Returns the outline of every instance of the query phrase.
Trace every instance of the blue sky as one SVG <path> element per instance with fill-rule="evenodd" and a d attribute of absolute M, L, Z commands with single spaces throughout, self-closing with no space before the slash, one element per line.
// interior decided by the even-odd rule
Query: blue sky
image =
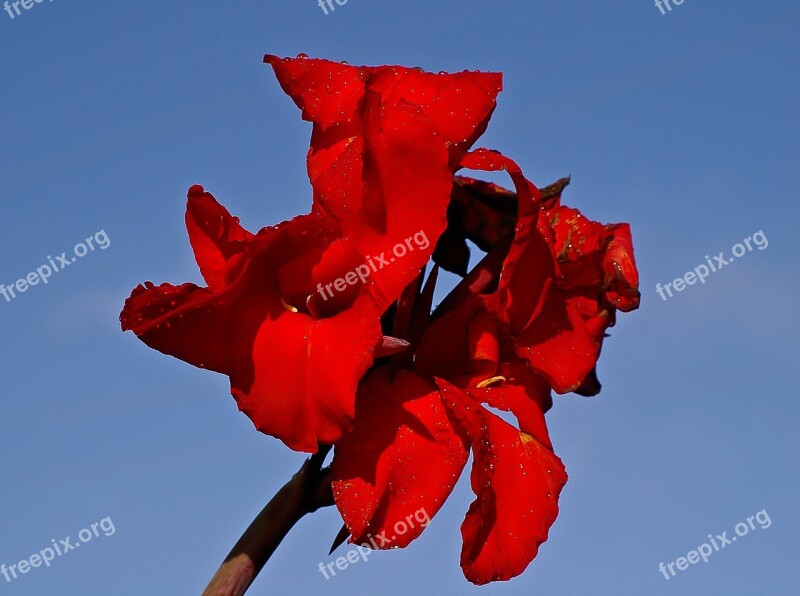
<path fill-rule="evenodd" d="M 326 16 L 313 0 L 137 2 L 58 0 L 36 4 L 13 19 L 0 11 L 0 282 L 8 285 L 103 229 L 111 244 L 96 250 L 8 303 L 0 297 L 0 563 L 13 564 L 109 516 L 116 529 L 9 583 L 0 576 L 0 594 L 198 594 L 245 526 L 304 459 L 254 430 L 229 397 L 227 379 L 162 356 L 119 330 L 117 318 L 123 300 L 139 281 L 200 281 L 182 224 L 186 188 L 200 182 L 253 230 L 308 211 L 311 196 L 304 161 L 311 129 L 261 61 L 264 53 L 319 56 L 359 64 L 395 63 L 433 70 L 500 70 L 506 87 L 482 144 L 512 155 L 538 184 L 573 175 L 565 200 L 595 220 L 631 222 L 642 280 L 643 308 L 620 318 L 600 362 L 604 391 L 598 398 L 559 397 L 549 418 L 552 440 L 570 475 L 550 539 L 522 578 L 480 589 L 467 585 L 458 566 L 459 526 L 473 495 L 464 481 L 421 538 L 406 550 L 377 554 L 328 581 L 316 570 L 340 524 L 333 509 L 306 518 L 287 539 L 253 588 L 253 593 L 338 594 L 353 593 L 613 595 L 792 594 L 800 573 L 792 558 L 800 530 L 796 372 L 798 315 L 797 175 L 800 41 L 795 33 L 800 11 L 795 3 L 687 0 L 663 16 L 650 0 L 546 2 L 425 1 L 377 2 L 350 0 Z M 658 569 L 706 541 L 765 509 L 772 521 L 667 581 Z M 655 290 L 761 230 L 769 242 L 664 302 Z"/>

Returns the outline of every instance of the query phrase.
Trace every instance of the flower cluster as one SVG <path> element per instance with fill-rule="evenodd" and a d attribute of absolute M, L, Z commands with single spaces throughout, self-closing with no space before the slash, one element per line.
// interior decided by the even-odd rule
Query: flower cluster
<path fill-rule="evenodd" d="M 638 281 L 628 225 L 601 225 L 560 204 L 566 180 L 541 190 L 527 179 L 515 162 L 495 151 L 471 148 L 486 128 L 502 86 L 500 73 L 435 74 L 395 66 L 359 67 L 301 56 L 289 59 L 266 56 L 282 87 L 314 126 L 307 163 L 314 196 L 311 212 L 253 234 L 199 185 L 189 189 L 186 221 L 192 248 L 207 287 L 146 284 L 135 289 L 121 315 L 122 326 L 153 348 L 194 365 L 228 375 L 234 400 L 260 431 L 282 440 L 290 449 L 313 453 L 322 445 L 335 445 L 332 469 L 334 499 L 354 543 L 365 544 L 422 508 L 434 517 L 452 491 L 472 452 L 471 484 L 476 496 L 462 525 L 462 567 L 468 580 L 478 584 L 519 576 L 536 555 L 558 513 L 557 498 L 568 477 L 549 439 L 544 416 L 552 404 L 551 392 L 594 395 L 599 389 L 595 368 L 605 334 L 618 312 L 638 307 Z M 362 283 L 347 284 L 323 297 L 317 289 L 364 267 L 370 255 L 381 255 L 421 233 L 427 239 L 384 268 L 373 267 Z M 508 172 L 515 191 L 455 174 L 461 169 Z M 440 268 L 464 278 L 435 309 L 432 297 Z M 425 529 L 420 526 L 393 540 L 391 547 L 405 547 Z M 470 271 L 470 242 L 486 254 Z"/>

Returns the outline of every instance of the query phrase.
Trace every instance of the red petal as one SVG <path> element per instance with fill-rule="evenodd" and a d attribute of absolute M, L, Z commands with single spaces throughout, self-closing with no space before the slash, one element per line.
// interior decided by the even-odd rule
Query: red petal
<path fill-rule="evenodd" d="M 228 211 L 216 201 L 212 195 L 205 192 L 202 186 L 196 185 L 189 189 L 186 217 L 186 223 L 195 257 L 205 281 L 211 289 L 219 289 L 224 286 L 229 272 L 239 264 L 237 258 L 243 253 L 246 243 L 254 236 L 249 232 L 240 226 L 238 218 L 232 217 Z"/>
<path fill-rule="evenodd" d="M 164 284 L 157 287 L 150 283 L 135 289 L 121 313 L 122 330 L 131 330 L 148 346 L 202 368 L 224 373 L 229 370 L 225 341 L 228 310 L 237 294 L 238 288 L 235 283 L 244 262 L 246 244 L 254 236 L 239 225 L 238 219 L 234 217 L 200 186 L 196 185 L 189 189 L 186 217 L 186 224 L 196 259 L 209 288 L 200 288 L 192 284 L 177 286 Z"/>
<path fill-rule="evenodd" d="M 418 274 L 433 252 L 436 241 L 446 227 L 446 212 L 452 184 L 452 173 L 449 167 L 446 147 L 429 121 L 423 118 L 419 109 L 408 104 L 386 111 L 371 103 L 368 109 L 364 172 L 365 183 L 364 204 L 366 211 L 373 214 L 371 223 L 350 218 L 341 219 L 344 235 L 351 238 L 365 257 L 384 256 L 391 264 L 374 267 L 370 288 L 379 310 L 384 310 Z"/>
<path fill-rule="evenodd" d="M 505 380 L 482 389 L 472 387 L 465 392 L 480 402 L 503 411 L 510 412 L 517 418 L 519 429 L 535 438 L 546 447 L 552 450 L 552 445 L 546 425 L 545 414 L 552 406 L 551 388 L 547 381 L 520 364 L 504 364 L 500 372 Z"/>
<path fill-rule="evenodd" d="M 482 309 L 470 323 L 468 330 L 468 338 L 470 354 L 475 374 L 479 376 L 490 377 L 494 375 L 497 369 L 500 358 L 499 328 L 496 319 Z"/>
<path fill-rule="evenodd" d="M 506 581 L 521 574 L 538 553 L 539 546 L 547 540 L 549 529 L 558 515 L 558 497 L 567 480 L 566 472 L 560 459 L 533 437 L 514 428 L 489 412 L 483 414 L 484 433 L 481 439 L 473 441 L 474 459 L 472 474 L 472 486 L 477 498 L 471 506 L 462 525 L 463 548 L 461 558 L 461 565 L 467 580 L 479 585 L 494 581 Z"/>
<path fill-rule="evenodd" d="M 302 110 L 305 118 L 315 123 L 307 165 L 314 192 L 314 211 L 331 215 L 340 223 L 343 235 L 354 242 L 364 261 L 373 269 L 369 289 L 379 310 L 384 310 L 414 278 L 433 253 L 437 239 L 445 229 L 454 167 L 465 150 L 484 130 L 501 88 L 501 75 L 490 73 L 431 74 L 400 67 L 356 67 L 303 57 L 287 60 L 268 55 L 264 60 L 272 65 L 282 86 Z M 376 268 L 383 256 L 390 265 Z"/>
<path fill-rule="evenodd" d="M 295 102 L 303 112 L 303 118 L 320 125 L 324 129 L 336 123 L 352 118 L 363 95 L 367 70 L 326 60 L 299 57 L 294 59 L 289 58 L 283 59 L 273 55 L 265 55 L 264 62 L 271 65 L 282 88 Z"/>
<path fill-rule="evenodd" d="M 558 206 L 550 213 L 551 221 L 555 234 L 555 250 L 559 257 L 563 279 L 560 285 L 563 289 L 571 290 L 582 289 L 586 291 L 596 288 L 601 290 L 609 305 L 625 312 L 638 308 L 640 295 L 638 290 L 639 278 L 635 262 L 629 224 L 603 225 L 588 219 L 577 210 Z"/>
<path fill-rule="evenodd" d="M 422 532 L 425 523 L 435 515 L 451 492 L 467 460 L 467 447 L 464 439 L 453 429 L 436 387 L 414 374 L 402 371 L 392 378 L 388 368 L 384 367 L 369 375 L 362 384 L 359 392 L 355 427 L 336 446 L 332 468 L 334 477 L 333 488 L 337 506 L 353 536 L 351 542 L 385 548 L 406 546 Z M 384 536 L 388 541 L 385 545 L 376 536 Z"/>
<path fill-rule="evenodd" d="M 201 266 L 205 267 L 211 283 L 224 283 L 218 291 L 187 284 L 179 287 L 150 285 L 138 288 L 127 302 L 121 318 L 124 329 L 131 329 L 148 345 L 196 365 L 229 374 L 234 397 L 259 430 L 279 438 L 295 450 L 316 452 L 318 443 L 334 443 L 350 426 L 354 413 L 356 389 L 361 378 L 373 361 L 373 354 L 382 337 L 378 311 L 365 291 L 341 309 L 320 320 L 302 312 L 318 282 L 315 276 L 354 264 L 334 241 L 341 235 L 334 221 L 316 214 L 297 218 L 240 240 L 234 224 L 222 218 L 217 232 L 203 214 L 221 214 L 224 210 L 196 187 L 190 202 L 190 229 Z M 320 262 L 329 264 L 318 270 Z M 224 266 L 230 269 L 221 276 Z"/>
<path fill-rule="evenodd" d="M 483 306 L 469 295 L 457 308 L 432 322 L 426 330 L 415 355 L 415 368 L 419 373 L 428 377 L 438 376 L 452 380 L 473 374 L 469 341 L 469 331 L 471 322 L 483 310 Z"/>
<path fill-rule="evenodd" d="M 558 497 L 567 480 L 566 472 L 560 459 L 531 435 L 519 431 L 483 408 L 473 406 L 474 402 L 450 384 L 438 381 L 446 403 L 471 436 L 474 458 L 471 479 L 472 487 L 477 497 L 471 506 L 462 525 L 463 543 L 461 565 L 467 580 L 479 585 L 495 581 L 506 581 L 521 574 L 538 553 L 539 546 L 547 539 L 549 529 L 558 515 Z"/>
<path fill-rule="evenodd" d="M 561 206 L 551 212 L 550 216 L 555 238 L 555 251 L 561 261 L 575 261 L 593 252 L 603 249 L 606 241 L 605 226 L 586 218 L 579 210 Z"/>
<path fill-rule="evenodd" d="M 520 167 L 514 161 L 497 151 L 479 148 L 464 156 L 461 162 L 461 167 L 475 170 L 490 171 L 506 171 L 511 178 L 517 192 L 519 214 L 523 216 L 534 214 L 539 209 L 538 201 L 541 196 L 540 190 L 524 176 Z"/>
<path fill-rule="evenodd" d="M 303 255 L 320 254 L 319 259 L 324 260 L 326 250 L 338 251 L 330 242 L 336 231 L 328 226 L 328 220 L 315 214 L 297 218 L 276 228 L 262 230 L 251 248 L 253 260 L 246 273 L 247 289 L 231 310 L 227 333 L 232 392 L 239 406 L 261 431 L 279 438 L 294 450 L 316 452 L 318 443 L 332 444 L 350 427 L 354 412 L 356 389 L 361 378 L 372 363 L 375 349 L 382 337 L 378 314 L 368 296 L 364 295 L 348 309 L 327 318 L 318 320 L 294 307 L 283 293 L 285 288 L 300 295 L 313 293 L 315 280 Z M 286 268 L 288 263 L 294 263 L 296 278 L 305 280 L 305 291 Z"/>
<path fill-rule="evenodd" d="M 389 104 L 409 103 L 419 106 L 427 118 L 433 121 L 439 133 L 448 144 L 453 144 L 454 157 L 459 157 L 462 152 L 470 147 L 484 131 L 496 104 L 496 97 L 502 89 L 502 73 L 465 72 L 453 74 L 433 74 L 414 69 L 395 67 L 384 67 L 371 79 L 370 88 L 384 96 L 384 101 Z"/>
<path fill-rule="evenodd" d="M 468 147 L 484 130 L 487 122 L 496 105 L 496 97 L 502 89 L 502 75 L 498 73 L 464 72 L 453 74 L 434 74 L 400 66 L 357 67 L 325 60 L 303 57 L 283 59 L 273 55 L 266 55 L 264 61 L 272 66 L 283 89 L 303 111 L 304 118 L 320 125 L 323 130 L 334 124 L 351 122 L 364 92 L 368 87 L 386 97 L 386 105 L 395 106 L 406 102 L 421 107 L 427 118 L 433 121 L 446 142 Z"/>
<path fill-rule="evenodd" d="M 149 283 L 137 287 L 126 302 L 120 317 L 123 331 L 131 330 L 147 345 L 165 354 L 173 356 L 195 366 L 223 373 L 229 371 L 225 340 L 227 313 L 233 298 L 232 293 L 219 295 L 205 288 L 200 288 L 192 284 L 177 286 L 166 284 L 155 286 Z"/>
<path fill-rule="evenodd" d="M 386 107 L 378 94 L 368 92 L 358 116 L 362 133 L 337 142 L 332 148 L 326 144 L 332 134 L 315 132 L 309 157 L 309 172 L 314 191 L 316 212 L 331 216 L 340 224 L 342 234 L 361 256 L 362 269 L 369 277 L 368 288 L 379 310 L 384 311 L 417 275 L 431 256 L 438 238 L 446 227 L 446 212 L 452 184 L 452 177 L 446 145 L 430 121 L 425 118 L 418 107 L 407 104 Z"/>
<path fill-rule="evenodd" d="M 528 362 L 550 382 L 554 390 L 559 393 L 565 393 L 576 390 L 595 365 L 599 354 L 599 347 L 589 334 L 584 321 L 577 309 L 558 292 L 554 291 L 550 295 L 541 314 L 533 325 L 529 326 L 519 338 L 516 349 L 517 354 Z"/>
<path fill-rule="evenodd" d="M 618 224 L 609 227 L 611 238 L 606 249 L 603 265 L 605 275 L 604 279 L 605 297 L 609 303 L 623 312 L 627 312 L 639 308 L 640 294 L 638 289 L 639 277 L 635 261 L 630 228 L 629 224 Z"/>
<path fill-rule="evenodd" d="M 298 304 L 306 304 L 311 312 L 323 317 L 329 317 L 351 307 L 359 296 L 367 292 L 366 284 L 352 277 L 364 260 L 349 240 L 341 239 L 333 242 L 328 247 L 320 247 L 320 254 L 308 255 L 315 257 L 314 261 L 302 262 L 296 258 L 282 267 L 279 273 L 283 290 L 288 296 L 292 296 Z M 346 283 L 346 278 L 357 283 L 353 284 Z M 308 295 L 309 288 L 313 288 L 312 295 Z M 343 288 L 339 283 L 345 283 Z M 341 278 L 343 282 L 336 282 Z"/>
<path fill-rule="evenodd" d="M 233 342 L 257 328 L 249 353 L 239 355 L 237 346 L 231 346 L 232 365 L 231 380 L 232 392 L 240 408 L 253 422 L 260 431 L 278 438 L 296 451 L 316 452 L 318 443 L 333 444 L 350 426 L 353 418 L 356 389 L 361 378 L 371 365 L 376 344 L 382 336 L 378 320 L 373 311 L 350 309 L 330 318 L 317 321 L 304 314 L 289 312 L 276 300 L 260 304 L 258 296 L 248 296 L 238 303 L 232 317 L 229 342 Z M 240 346 L 247 349 L 249 341 Z"/>
<path fill-rule="evenodd" d="M 539 201 L 540 190 L 524 177 L 520 168 L 514 161 L 497 152 L 479 148 L 462 159 L 462 167 L 491 171 L 505 170 L 509 173 L 517 191 L 518 203 L 518 222 L 514 240 L 503 265 L 503 271 L 497 291 L 485 298 L 488 309 L 495 314 L 514 337 L 522 332 L 540 313 L 550 286 L 557 273 L 555 260 L 549 244 L 548 232 Z"/>

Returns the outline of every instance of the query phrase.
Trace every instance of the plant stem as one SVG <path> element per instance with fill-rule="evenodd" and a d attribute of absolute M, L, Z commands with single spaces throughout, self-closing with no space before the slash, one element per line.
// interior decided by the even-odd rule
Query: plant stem
<path fill-rule="evenodd" d="M 330 479 L 330 470 L 321 467 L 331 447 L 321 445 L 317 453 L 311 456 L 287 484 L 279 491 L 254 520 L 236 544 L 214 576 L 202 596 L 243 596 L 292 527 L 305 515 L 325 506 L 334 505 Z"/>

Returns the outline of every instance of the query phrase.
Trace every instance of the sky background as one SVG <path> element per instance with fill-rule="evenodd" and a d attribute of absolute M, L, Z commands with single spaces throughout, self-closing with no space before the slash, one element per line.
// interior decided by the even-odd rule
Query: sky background
<path fill-rule="evenodd" d="M 434 70 L 491 69 L 504 72 L 505 90 L 482 144 L 513 156 L 540 186 L 571 173 L 565 202 L 601 222 L 631 222 L 641 277 L 642 308 L 620 317 L 600 361 L 604 390 L 598 398 L 558 397 L 548 419 L 553 442 L 570 475 L 550 538 L 523 577 L 478 589 L 464 581 L 458 563 L 461 521 L 473 497 L 465 477 L 422 537 L 403 551 L 379 553 L 326 581 L 317 569 L 341 523 L 333 508 L 307 518 L 291 533 L 252 589 L 252 594 L 462 594 L 623 595 L 794 594 L 800 577 L 796 556 L 800 519 L 798 508 L 798 277 L 797 207 L 800 5 L 790 2 L 688 0 L 663 16 L 650 0 L 590 1 L 349 1 L 327 17 L 313 0 L 140 2 L 57 0 L 38 4 L 13 20 L 0 11 L 0 282 L 8 285 L 101 229 L 112 241 L 9 303 L 0 300 L 0 562 L 10 565 L 108 516 L 117 529 L 8 584 L 0 575 L 0 596 L 198 594 L 247 524 L 301 464 L 303 456 L 256 432 L 229 395 L 227 379 L 161 355 L 119 330 L 118 313 L 130 290 L 140 281 L 200 281 L 182 223 L 186 189 L 200 182 L 252 230 L 308 211 L 312 199 L 304 162 L 311 129 L 261 60 L 264 53 L 309 55 L 369 65 L 394 63 Z M 674 279 L 761 229 L 770 243 L 664 302 L 654 288 Z M 764 508 L 772 521 L 667 582 L 658 562 L 671 562 Z"/>

